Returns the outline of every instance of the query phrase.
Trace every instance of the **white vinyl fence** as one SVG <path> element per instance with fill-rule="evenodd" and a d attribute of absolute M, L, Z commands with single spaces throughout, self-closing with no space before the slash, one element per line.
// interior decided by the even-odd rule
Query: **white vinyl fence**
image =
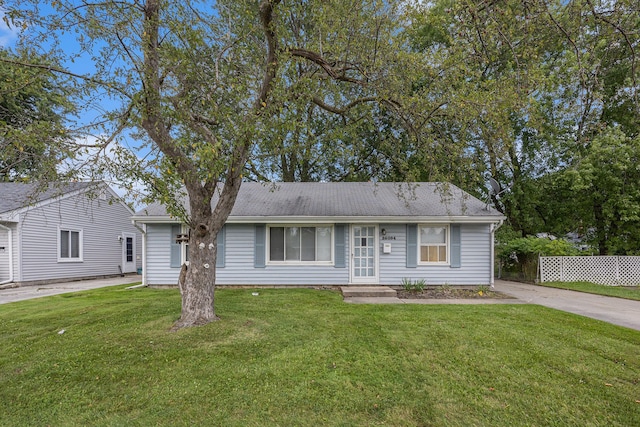
<path fill-rule="evenodd" d="M 632 286 L 640 284 L 640 256 L 560 256 L 558 257 L 540 257 L 540 276 L 541 282 L 562 281 L 560 282 L 583 281 L 614 286 Z"/>

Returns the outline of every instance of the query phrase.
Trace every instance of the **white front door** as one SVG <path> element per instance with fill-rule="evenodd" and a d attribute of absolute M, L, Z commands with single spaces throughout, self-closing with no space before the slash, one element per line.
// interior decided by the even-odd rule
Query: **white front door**
<path fill-rule="evenodd" d="M 378 282 L 378 255 L 377 232 L 377 226 L 365 226 L 352 226 L 351 231 L 351 283 L 363 283 L 374 284 Z"/>
<path fill-rule="evenodd" d="M 122 250 L 123 264 L 122 273 L 129 273 L 136 272 L 136 238 L 135 234 L 123 232 L 122 235 Z"/>

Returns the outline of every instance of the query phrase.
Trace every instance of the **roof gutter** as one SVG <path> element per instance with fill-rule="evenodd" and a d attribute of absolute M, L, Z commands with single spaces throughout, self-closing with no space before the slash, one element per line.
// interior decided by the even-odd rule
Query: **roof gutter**
<path fill-rule="evenodd" d="M 456 223 L 474 223 L 479 224 L 494 223 L 498 221 L 502 222 L 506 217 L 500 216 L 397 216 L 392 215 L 380 216 L 300 216 L 291 215 L 287 216 L 229 216 L 226 223 L 231 224 L 259 224 L 263 223 L 274 224 L 293 224 L 334 223 L 379 223 L 390 224 L 399 223 L 403 224 L 410 223 L 441 223 L 445 224 Z M 181 221 L 167 216 L 134 216 L 133 221 L 141 223 L 181 223 Z"/>
<path fill-rule="evenodd" d="M 2 285 L 13 282 L 14 280 L 13 257 L 13 250 L 12 229 L 1 224 L 0 223 L 0 228 L 7 230 L 8 234 L 8 240 L 9 262 L 9 279 L 4 281 L 0 281 L 0 285 Z"/>

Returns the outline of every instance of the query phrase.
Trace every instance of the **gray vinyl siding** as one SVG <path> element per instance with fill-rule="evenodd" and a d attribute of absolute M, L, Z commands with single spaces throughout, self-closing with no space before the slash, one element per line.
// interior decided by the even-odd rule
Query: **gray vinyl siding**
<path fill-rule="evenodd" d="M 85 193 L 77 195 L 34 208 L 21 215 L 20 231 L 21 275 L 19 280 L 24 282 L 98 276 L 119 274 L 122 263 L 122 241 L 117 239 L 123 232 L 134 233 L 136 237 L 135 257 L 137 269 L 141 266 L 142 247 L 140 231 L 131 224 L 132 213 L 120 203 L 88 198 Z M 82 261 L 58 262 L 58 237 L 59 229 L 82 230 Z"/>
<path fill-rule="evenodd" d="M 280 285 L 306 285 L 347 284 L 349 279 L 349 270 L 345 268 L 335 268 L 333 266 L 293 265 L 271 265 L 267 264 L 262 268 L 254 268 L 254 249 L 255 229 L 253 225 L 233 224 L 227 224 L 226 237 L 225 241 L 226 249 L 225 267 L 217 270 L 217 284 Z"/>
<path fill-rule="evenodd" d="M 490 284 L 491 279 L 490 240 L 491 236 L 489 224 L 461 224 L 460 229 L 461 246 L 460 267 L 422 265 L 412 268 L 406 267 L 406 226 L 402 224 L 380 224 L 379 230 L 384 228 L 387 235 L 395 240 L 379 240 L 379 283 L 383 285 L 400 285 L 402 278 L 425 279 L 428 284 L 475 285 Z M 266 265 L 260 268 L 255 268 L 255 226 L 251 224 L 227 224 L 225 239 L 225 267 L 216 269 L 218 285 L 347 285 L 349 281 L 351 252 L 348 226 L 345 227 L 345 249 L 344 254 L 345 268 L 337 268 L 333 266 L 293 265 Z M 176 285 L 180 268 L 170 268 L 171 224 L 147 224 L 147 280 L 150 285 Z M 383 243 L 391 243 L 392 250 L 390 254 L 384 254 L 382 250 Z"/>
<path fill-rule="evenodd" d="M 177 285 L 180 268 L 171 268 L 171 260 L 172 224 L 147 224 L 146 244 L 147 258 L 146 271 L 147 283 L 150 285 Z"/>
<path fill-rule="evenodd" d="M 236 284 L 241 285 L 306 285 L 347 284 L 349 279 L 349 268 L 335 268 L 331 266 L 281 266 L 267 265 L 261 268 L 254 268 L 255 226 L 250 224 L 227 224 L 225 231 L 225 258 L 224 267 L 216 268 L 216 283 L 222 285 Z M 149 285 L 177 285 L 180 268 L 170 268 L 171 224 L 147 224 L 147 281 Z"/>
<path fill-rule="evenodd" d="M 418 265 L 414 268 L 406 268 L 406 225 L 393 224 L 389 225 L 382 224 L 379 229 L 386 228 L 388 236 L 394 236 L 395 240 L 381 242 L 379 262 L 380 284 L 389 285 L 400 285 L 402 278 L 419 279 L 425 279 L 428 285 L 439 285 L 443 284 L 460 285 L 488 285 L 491 281 L 491 267 L 490 252 L 491 236 L 489 224 L 460 224 L 461 245 L 460 268 L 453 268 L 448 265 L 437 266 L 433 265 Z M 392 249 L 390 254 L 382 254 L 382 246 L 384 242 L 391 243 Z"/>

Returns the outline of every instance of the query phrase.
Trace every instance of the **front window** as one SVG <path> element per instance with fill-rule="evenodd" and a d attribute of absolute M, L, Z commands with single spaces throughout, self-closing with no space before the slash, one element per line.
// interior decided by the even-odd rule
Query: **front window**
<path fill-rule="evenodd" d="M 59 229 L 58 261 L 82 261 L 82 231 L 80 230 Z"/>
<path fill-rule="evenodd" d="M 279 227 L 269 227 L 269 261 L 279 263 L 331 263 L 332 259 L 332 226 L 298 227 L 299 226 L 290 227 Z"/>
<path fill-rule="evenodd" d="M 419 227 L 420 263 L 448 263 L 448 226 L 425 226 L 427 225 Z"/>

